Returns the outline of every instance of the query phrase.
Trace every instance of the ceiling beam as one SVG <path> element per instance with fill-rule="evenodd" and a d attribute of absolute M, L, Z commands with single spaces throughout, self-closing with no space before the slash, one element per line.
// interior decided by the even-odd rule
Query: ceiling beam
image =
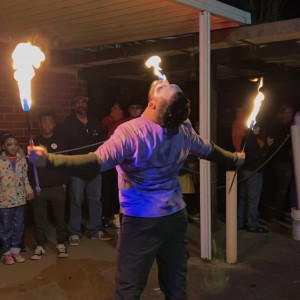
<path fill-rule="evenodd" d="M 155 54 L 159 52 L 160 53 L 172 51 L 180 51 L 180 49 L 185 49 L 198 48 L 199 42 L 199 38 L 198 34 L 191 34 L 176 38 L 161 39 L 155 42 L 150 40 L 146 43 L 141 44 L 135 43 L 122 44 L 122 47 L 118 48 L 104 48 L 103 50 L 96 52 L 96 50 L 88 49 L 82 49 L 82 53 L 75 53 L 64 51 L 59 51 L 55 50 L 51 51 L 50 56 L 51 67 L 62 67 L 60 66 L 87 64 L 97 62 L 104 64 L 116 63 L 138 59 L 140 57 L 144 58 L 146 56 Z"/>
<path fill-rule="evenodd" d="M 296 40 L 291 40 L 289 41 L 267 43 L 258 45 L 249 43 L 245 44 L 246 46 L 235 47 L 223 49 L 212 50 L 212 56 L 215 63 L 221 63 L 235 61 L 237 60 L 237 58 L 245 60 L 254 59 L 268 60 L 277 57 L 298 56 L 300 60 L 300 43 Z"/>
<path fill-rule="evenodd" d="M 140 43 L 136 42 L 121 44 L 119 48 L 83 48 L 80 53 L 76 53 L 69 51 L 51 51 L 50 56 L 50 63 L 51 67 L 71 66 L 78 67 L 87 67 L 90 65 L 100 65 L 130 61 L 138 59 L 145 59 L 146 56 L 150 56 L 159 53 L 162 57 L 170 55 L 177 54 L 181 51 L 197 52 L 199 45 L 199 38 L 198 34 L 189 34 L 177 38 L 173 37 L 159 39 L 155 41 L 148 40 L 147 42 Z M 250 45 L 256 45 L 261 48 L 259 51 L 260 55 L 269 55 L 276 56 L 276 52 L 281 55 L 299 51 L 300 44 L 292 44 L 300 39 L 300 19 L 294 19 L 279 22 L 227 29 L 219 30 L 215 30 L 211 32 L 211 47 L 213 51 L 221 49 Z M 268 44 L 268 47 L 263 48 L 262 46 Z M 284 43 L 291 43 L 289 45 Z"/>
<path fill-rule="evenodd" d="M 255 45 L 249 45 L 241 47 L 236 47 L 224 49 L 213 50 L 211 57 L 213 65 L 223 65 L 239 67 L 243 69 L 255 70 L 261 72 L 265 68 L 266 71 L 274 67 L 267 61 L 279 57 L 290 57 L 295 56 L 295 61 L 298 58 L 300 65 L 300 45 L 295 41 L 289 41 L 282 43 L 280 42 L 267 44 L 262 47 Z M 133 61 L 123 61 L 116 63 L 105 64 L 97 66 L 85 68 L 81 68 L 78 73 L 80 79 L 81 78 L 90 79 L 96 76 L 108 76 L 112 77 L 117 76 L 136 76 L 143 80 L 143 79 L 148 80 L 152 76 L 152 70 L 145 68 L 144 64 L 145 60 L 141 59 L 137 59 Z M 163 70 L 163 73 L 168 74 L 169 78 L 175 77 L 177 72 L 181 72 L 178 76 L 183 73 L 194 70 L 198 70 L 198 56 L 196 52 L 184 52 L 182 49 L 181 54 L 174 54 L 164 57 L 161 66 Z"/>
<path fill-rule="evenodd" d="M 212 31 L 211 38 L 212 48 L 219 48 L 232 46 L 236 46 L 245 41 L 257 44 L 269 43 L 274 42 L 300 39 L 300 21 L 299 17 L 294 19 L 284 20 L 273 22 L 248 26 L 243 26 Z"/>
<path fill-rule="evenodd" d="M 153 70 L 149 69 L 145 67 L 145 60 L 135 60 L 137 61 L 126 62 L 122 62 L 112 65 L 105 65 L 79 69 L 78 73 L 78 77 L 83 79 L 91 79 L 98 76 L 106 76 L 111 77 L 123 75 L 140 77 L 142 80 L 145 76 L 145 80 L 149 80 L 149 78 L 153 77 Z M 162 73 L 168 74 L 168 79 L 171 73 L 178 70 L 185 70 L 198 69 L 198 55 L 192 55 L 189 53 L 183 53 L 185 54 L 175 55 L 165 57 L 161 64 L 162 69 L 163 69 Z"/>
<path fill-rule="evenodd" d="M 207 11 L 214 15 L 219 17 L 228 19 L 229 20 L 234 21 L 240 24 L 251 24 L 251 14 L 248 12 L 239 9 L 221 2 L 213 0 L 200 0 L 202 1 L 194 0 L 168 0 L 171 2 L 191 8 L 200 11 Z"/>
<path fill-rule="evenodd" d="M 60 67 L 70 65 L 81 67 L 90 67 L 89 64 L 96 62 L 100 66 L 107 66 L 106 70 L 112 69 L 112 64 L 114 69 L 122 69 L 127 70 L 137 66 L 137 64 L 143 63 L 146 57 L 156 54 L 160 55 L 164 61 L 171 57 L 177 56 L 179 57 L 192 56 L 198 54 L 198 49 L 192 47 L 199 38 L 191 35 L 190 37 L 181 38 L 180 40 L 165 40 L 153 44 L 149 46 L 144 45 L 130 46 L 119 49 L 109 49 L 99 52 L 101 53 L 76 54 L 54 53 L 52 51 L 51 62 L 51 67 Z M 299 56 L 300 50 L 300 43 L 296 40 L 290 40 L 292 41 L 276 42 L 257 45 L 249 43 L 245 43 L 243 46 L 212 50 L 212 57 L 216 63 L 221 63 L 225 61 L 230 61 L 238 57 L 246 59 L 251 59 L 256 58 L 263 59 L 284 56 Z M 176 50 L 171 52 L 175 44 L 177 45 Z M 126 69 L 121 66 L 127 66 Z"/>

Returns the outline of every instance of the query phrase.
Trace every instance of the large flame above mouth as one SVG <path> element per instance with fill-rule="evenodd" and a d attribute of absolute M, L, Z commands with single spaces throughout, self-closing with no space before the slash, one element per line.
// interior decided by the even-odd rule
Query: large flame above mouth
<path fill-rule="evenodd" d="M 162 70 L 159 65 L 161 61 L 161 58 L 158 56 L 152 56 L 146 61 L 145 65 L 149 68 L 153 67 L 154 69 L 154 73 L 158 78 L 160 80 L 166 80 L 166 76 L 161 73 Z"/>
<path fill-rule="evenodd" d="M 31 43 L 19 43 L 16 47 L 12 54 L 13 64 L 13 69 L 15 70 L 14 77 L 18 84 L 20 96 L 22 107 L 24 111 L 29 111 L 31 104 L 31 81 L 35 74 L 34 67 L 39 68 L 41 62 L 45 60 L 45 56 L 43 52 L 36 46 L 32 46 Z"/>
<path fill-rule="evenodd" d="M 255 98 L 253 104 L 253 109 L 247 121 L 247 127 L 251 129 L 252 129 L 256 122 L 256 117 L 260 109 L 261 103 L 265 98 L 263 93 L 260 90 L 263 85 L 263 79 L 261 76 L 259 84 L 257 96 Z"/>

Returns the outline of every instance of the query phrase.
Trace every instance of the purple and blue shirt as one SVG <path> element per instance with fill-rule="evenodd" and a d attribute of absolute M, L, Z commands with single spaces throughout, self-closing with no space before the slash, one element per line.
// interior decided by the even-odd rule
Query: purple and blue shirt
<path fill-rule="evenodd" d="M 104 171 L 112 168 L 116 166 L 118 174 L 119 197 L 122 208 L 125 215 L 139 217 L 159 217 L 172 214 L 184 208 L 185 204 L 182 198 L 181 189 L 178 180 L 178 173 L 190 153 L 200 158 L 206 158 L 212 150 L 212 145 L 197 134 L 188 120 L 183 123 L 176 132 L 167 130 L 156 123 L 151 121 L 143 116 L 129 121 L 120 125 L 109 139 L 94 152 L 99 157 L 101 162 L 100 171 Z"/>

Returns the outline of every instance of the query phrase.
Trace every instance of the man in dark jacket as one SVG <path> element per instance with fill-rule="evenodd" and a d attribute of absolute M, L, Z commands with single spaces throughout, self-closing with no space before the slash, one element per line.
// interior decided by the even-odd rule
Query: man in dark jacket
<path fill-rule="evenodd" d="M 94 239 L 109 240 L 110 238 L 104 233 L 102 223 L 102 206 L 100 201 L 101 195 L 102 176 L 99 174 L 94 179 L 89 181 L 73 176 L 70 177 L 70 211 L 68 227 L 70 234 L 69 241 L 70 245 L 79 245 L 80 242 L 82 215 L 81 207 L 85 196 L 86 196 L 89 219 L 89 227 L 91 238 Z M 104 139 L 103 131 L 99 121 L 92 115 L 88 111 L 88 98 L 84 96 L 77 96 L 73 98 L 72 103 L 74 111 L 61 125 L 59 131 L 60 133 L 67 143 L 67 146 L 71 154 L 85 154 L 96 150 L 99 145 Z"/>

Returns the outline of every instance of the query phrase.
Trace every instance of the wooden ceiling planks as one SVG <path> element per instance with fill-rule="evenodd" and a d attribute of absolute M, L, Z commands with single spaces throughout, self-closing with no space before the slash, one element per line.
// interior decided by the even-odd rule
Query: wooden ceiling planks
<path fill-rule="evenodd" d="M 0 1 L 0 40 L 18 41 L 29 36 L 41 37 L 46 40 L 52 48 L 68 49 L 128 42 L 147 39 L 178 35 L 199 31 L 199 11 L 172 1 L 162 0 L 51 0 L 11 0 L 8 2 Z M 216 29 L 235 26 L 238 24 L 212 15 L 211 20 L 211 28 Z"/>

